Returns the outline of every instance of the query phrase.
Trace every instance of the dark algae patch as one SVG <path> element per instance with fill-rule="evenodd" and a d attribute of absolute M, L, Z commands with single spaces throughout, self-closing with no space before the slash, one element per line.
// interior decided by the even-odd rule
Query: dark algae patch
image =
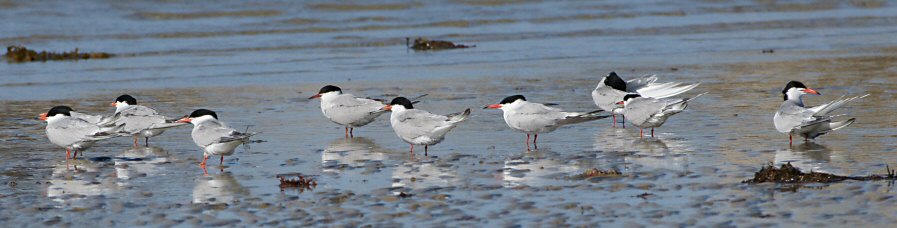
<path fill-rule="evenodd" d="M 470 48 L 475 47 L 475 45 L 468 45 L 456 44 L 452 42 L 448 41 L 436 40 L 431 40 L 426 38 L 418 37 L 410 45 L 410 38 L 406 38 L 406 45 L 409 45 L 410 48 L 416 50 L 442 50 L 449 49 Z"/>
<path fill-rule="evenodd" d="M 279 186 L 282 192 L 286 189 L 295 189 L 301 192 L 307 190 L 311 190 L 317 186 L 317 182 L 311 178 L 298 173 L 292 173 L 290 174 L 280 174 L 276 176 L 280 182 Z"/>
<path fill-rule="evenodd" d="M 624 174 L 618 170 L 614 169 L 605 170 L 601 170 L 596 168 L 592 168 L 583 172 L 582 174 L 576 175 L 571 177 L 571 179 L 579 180 L 588 179 L 596 177 L 620 177 Z"/>
<path fill-rule="evenodd" d="M 4 55 L 8 62 L 24 62 L 47 61 L 73 60 L 90 59 L 105 59 L 114 56 L 113 54 L 102 52 L 95 52 L 81 53 L 77 48 L 70 52 L 64 52 L 60 53 L 43 51 L 38 52 L 34 50 L 31 50 L 23 46 L 7 46 L 7 53 Z"/>
<path fill-rule="evenodd" d="M 887 175 L 880 175 L 858 176 L 853 177 L 849 176 L 843 176 L 825 173 L 814 172 L 804 173 L 789 163 L 785 163 L 778 168 L 771 164 L 765 166 L 759 171 L 755 173 L 754 178 L 743 181 L 743 183 L 763 183 L 767 182 L 778 183 L 796 184 L 807 183 L 832 183 L 847 180 L 869 181 L 876 180 L 896 180 L 895 171 L 890 169 L 888 165 L 886 168 Z"/>

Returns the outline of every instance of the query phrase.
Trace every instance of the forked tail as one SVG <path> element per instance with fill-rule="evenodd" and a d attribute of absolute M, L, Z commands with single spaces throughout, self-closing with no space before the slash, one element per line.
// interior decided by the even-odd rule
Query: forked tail
<path fill-rule="evenodd" d="M 606 118 L 611 117 L 611 115 L 602 114 L 603 110 L 597 110 L 591 112 L 578 115 L 570 116 L 569 116 L 564 119 L 559 121 L 558 123 L 562 125 L 580 123 L 594 120 Z"/>

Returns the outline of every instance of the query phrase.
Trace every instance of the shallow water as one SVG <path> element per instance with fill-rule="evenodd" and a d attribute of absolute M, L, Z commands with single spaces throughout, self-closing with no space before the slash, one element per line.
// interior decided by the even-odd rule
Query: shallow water
<path fill-rule="evenodd" d="M 0 63 L 0 184 L 0 219 L 4 224 L 121 225 L 294 225 L 313 224 L 534 225 L 579 224 L 636 225 L 883 225 L 897 221 L 892 183 L 880 181 L 797 186 L 741 184 L 764 164 L 789 162 L 802 169 L 846 175 L 882 174 L 886 165 L 897 165 L 895 133 L 894 101 L 896 81 L 895 4 L 876 2 L 804 1 L 792 4 L 759 3 L 754 1 L 604 2 L 476 1 L 344 3 L 242 2 L 203 3 L 177 2 L 69 2 L 37 3 L 12 1 L 1 3 L 0 19 L 18 22 L 0 28 L 0 41 L 40 50 L 104 51 L 122 55 L 114 59 L 71 62 Z M 109 140 L 86 152 L 86 158 L 66 162 L 61 150 L 48 143 L 36 115 L 61 103 L 89 113 L 112 112 L 106 104 L 121 93 L 133 94 L 141 102 L 175 118 L 202 106 L 217 111 L 222 120 L 235 127 L 265 132 L 254 139 L 263 140 L 226 158 L 223 172 L 213 159 L 206 176 L 197 165 L 202 154 L 189 138 L 189 128 L 177 128 L 151 139 L 151 147 L 131 148 L 129 137 Z M 586 111 L 595 109 L 589 94 L 598 77 L 615 70 L 625 78 L 657 73 L 663 81 L 701 81 L 695 92 L 709 92 L 657 130 L 657 138 L 639 138 L 636 128 L 612 128 L 608 119 L 567 127 L 540 137 L 539 150 L 526 151 L 523 134 L 505 127 L 500 111 L 477 109 L 512 94 L 523 94 L 535 102 L 558 103 L 561 109 Z M 438 113 L 451 113 L 474 107 L 472 118 L 451 132 L 445 141 L 431 148 L 429 156 L 408 153 L 408 147 L 390 130 L 386 116 L 355 131 L 356 138 L 344 139 L 342 129 L 321 117 L 317 101 L 304 99 L 326 84 L 337 84 L 349 93 L 382 98 L 430 94 L 416 107 Z M 842 111 L 859 119 L 855 125 L 811 142 L 788 147 L 786 136 L 775 131 L 770 120 L 781 99 L 780 89 L 789 80 L 801 80 L 826 95 L 806 98 L 808 104 L 819 104 L 846 94 L 873 94 Z M 403 48 L 405 36 L 423 36 L 476 45 L 474 49 L 414 53 Z M 276 174 L 297 172 L 314 177 L 319 185 L 311 190 L 279 189 Z M 572 177 L 592 168 L 621 170 L 623 177 L 579 180 Z"/>

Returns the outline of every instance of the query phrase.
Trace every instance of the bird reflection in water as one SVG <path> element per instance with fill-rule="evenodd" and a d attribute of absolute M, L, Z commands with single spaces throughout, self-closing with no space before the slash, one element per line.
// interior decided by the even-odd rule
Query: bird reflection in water
<path fill-rule="evenodd" d="M 408 192 L 417 189 L 423 189 L 453 186 L 458 180 L 457 172 L 449 165 L 437 160 L 427 160 L 423 161 L 417 160 L 410 160 L 396 167 L 392 175 L 392 186 L 395 190 L 394 194 L 399 194 L 402 192 Z"/>
<path fill-rule="evenodd" d="M 543 149 L 539 151 L 525 151 L 523 156 L 518 158 L 509 158 L 504 161 L 502 176 L 501 178 L 503 187 L 510 188 L 517 187 L 522 185 L 531 186 L 542 186 L 552 184 L 548 182 L 551 179 L 556 179 L 562 176 L 567 176 L 572 175 L 583 170 L 578 162 L 561 159 L 560 154 L 553 151 Z"/>
<path fill-rule="evenodd" d="M 163 149 L 158 147 L 139 147 L 126 150 L 114 158 L 115 170 L 117 177 L 121 180 L 127 180 L 139 176 L 144 176 L 163 172 L 164 168 L 159 165 L 171 162 L 170 161 L 170 154 Z"/>
<path fill-rule="evenodd" d="M 388 152 L 383 149 L 372 140 L 364 137 L 355 137 L 353 138 L 342 138 L 332 141 L 322 153 L 321 179 L 319 183 L 338 188 L 352 189 L 356 192 L 367 192 L 376 189 L 390 186 L 391 182 L 391 168 L 383 163 L 388 161 Z M 395 153 L 404 155 L 407 153 Z"/>
<path fill-rule="evenodd" d="M 104 163 L 83 159 L 77 160 L 70 160 L 54 166 L 50 183 L 47 189 L 47 196 L 55 201 L 63 203 L 67 202 L 76 201 L 88 196 L 92 196 L 107 195 L 120 190 L 115 178 L 107 173 L 102 173 Z M 78 197 L 65 197 L 67 196 L 80 196 Z"/>
<path fill-rule="evenodd" d="M 193 203 L 208 203 L 212 204 L 227 203 L 232 203 L 250 194 L 249 189 L 241 185 L 233 175 L 231 172 L 223 172 L 223 173 L 204 176 L 197 179 L 196 184 L 193 190 Z"/>
<path fill-rule="evenodd" d="M 840 175 L 844 175 L 844 171 L 831 165 L 833 159 L 840 160 L 844 158 L 841 156 L 833 156 L 832 150 L 825 146 L 811 141 L 807 141 L 802 144 L 786 149 L 780 150 L 775 153 L 774 162 L 776 166 L 780 166 L 781 164 L 790 163 L 795 167 L 805 172 L 813 171 L 818 172 L 823 172 Z"/>

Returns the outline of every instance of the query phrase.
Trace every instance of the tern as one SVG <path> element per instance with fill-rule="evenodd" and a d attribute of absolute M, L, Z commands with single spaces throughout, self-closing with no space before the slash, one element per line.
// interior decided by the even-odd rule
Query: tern
<path fill-rule="evenodd" d="M 437 144 L 444 140 L 446 134 L 460 123 L 468 119 L 471 111 L 469 108 L 462 112 L 445 115 L 441 115 L 433 114 L 424 110 L 414 109 L 412 101 L 404 97 L 396 97 L 389 104 L 381 108 L 386 111 L 391 111 L 390 120 L 391 125 L 397 135 L 404 141 L 410 144 L 412 149 L 409 151 L 413 153 L 414 145 L 425 145 L 425 156 L 427 156 L 429 146 Z"/>
<path fill-rule="evenodd" d="M 346 137 L 354 137 L 354 128 L 364 126 L 372 122 L 378 117 L 387 111 L 380 109 L 385 106 L 382 102 L 374 99 L 356 97 L 351 94 L 344 94 L 338 86 L 328 85 L 320 89 L 318 93 L 308 98 L 310 99 L 321 98 L 320 106 L 324 116 L 333 122 L 345 127 L 346 133 Z"/>
<path fill-rule="evenodd" d="M 180 119 L 176 122 L 187 123 L 192 123 L 194 127 L 191 134 L 194 141 L 204 152 L 203 160 L 199 165 L 205 170 L 206 166 L 206 162 L 209 156 L 220 156 L 220 165 L 223 165 L 224 156 L 232 155 L 238 146 L 247 142 L 251 136 L 258 134 L 257 132 L 248 132 L 250 133 L 239 132 L 234 129 L 229 127 L 219 120 L 216 113 L 207 109 L 197 109 L 188 116 Z M 223 166 L 220 167 L 223 171 Z"/>
<path fill-rule="evenodd" d="M 841 115 L 830 115 L 830 113 L 838 109 L 847 103 L 854 100 L 864 98 L 870 94 L 852 97 L 841 97 L 826 104 L 810 108 L 806 108 L 802 100 L 802 95 L 809 94 L 821 95 L 821 93 L 806 87 L 803 83 L 796 81 L 790 81 L 783 90 L 784 100 L 775 114 L 773 121 L 776 129 L 780 132 L 789 134 L 789 145 L 793 143 L 793 135 L 803 136 L 806 141 L 850 125 L 855 122 L 855 118 L 850 118 L 843 121 L 833 121 L 834 118 Z"/>
<path fill-rule="evenodd" d="M 637 93 L 643 97 L 660 99 L 675 96 L 686 92 L 698 86 L 701 83 L 686 84 L 678 82 L 657 83 L 658 78 L 654 75 L 646 76 L 625 81 L 614 72 L 611 72 L 603 78 L 592 92 L 592 97 L 595 104 L 603 110 L 612 113 L 613 116 L 614 128 L 616 124 L 616 115 L 623 113 L 622 106 L 616 103 L 621 102 L 626 94 Z M 622 126 L 625 128 L 625 121 Z"/>
<path fill-rule="evenodd" d="M 46 113 L 40 114 L 40 119 L 47 122 L 46 131 L 47 136 L 51 143 L 66 149 L 66 159 L 70 158 L 76 158 L 79 152 L 84 153 L 82 152 L 92 146 L 96 141 L 121 136 L 120 131 L 124 128 L 124 124 L 110 127 L 103 127 L 79 118 L 72 117 L 72 108 L 65 106 L 57 106 L 52 108 Z M 70 155 L 74 150 L 74 156 Z"/>
<path fill-rule="evenodd" d="M 690 98 L 670 99 L 672 98 L 663 99 L 644 97 L 638 94 L 629 94 L 624 96 L 623 100 L 617 103 L 623 105 L 623 115 L 626 121 L 640 128 L 640 137 L 642 137 L 644 128 L 651 128 L 651 136 L 654 137 L 654 128 L 662 126 L 670 116 L 674 115 L 683 111 L 688 106 L 688 102 L 705 94 L 705 92 Z"/>
<path fill-rule="evenodd" d="M 509 127 L 527 134 L 526 145 L 529 150 L 529 139 L 531 134 L 534 135 L 533 144 L 537 149 L 537 141 L 539 133 L 548 133 L 554 131 L 561 126 L 565 125 L 578 123 L 610 117 L 609 115 L 600 115 L 601 110 L 586 113 L 578 112 L 566 112 L 560 109 L 549 107 L 544 104 L 528 102 L 523 95 L 514 95 L 505 98 L 497 104 L 488 105 L 483 109 L 501 109 L 503 112 L 503 118 Z"/>
<path fill-rule="evenodd" d="M 126 124 L 124 130 L 134 137 L 134 146 L 138 147 L 138 138 L 141 137 L 145 138 L 145 146 L 149 146 L 148 139 L 152 137 L 160 135 L 168 128 L 184 125 L 187 123 L 179 123 L 164 116 L 158 114 L 156 110 L 142 105 L 137 105 L 137 100 L 129 95 L 125 94 L 120 96 L 110 105 L 116 108 L 115 112 L 108 121 L 112 121 L 117 124 Z"/>

